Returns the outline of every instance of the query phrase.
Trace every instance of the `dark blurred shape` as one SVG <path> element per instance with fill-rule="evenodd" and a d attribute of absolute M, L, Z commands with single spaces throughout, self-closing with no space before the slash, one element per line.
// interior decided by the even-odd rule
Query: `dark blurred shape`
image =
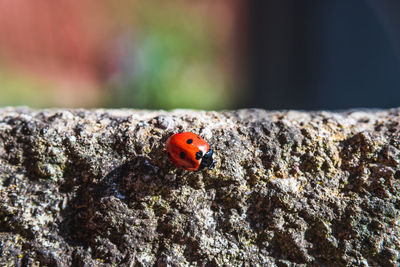
<path fill-rule="evenodd" d="M 398 16 L 400 9 L 399 3 L 395 1 L 324 1 L 310 0 L 306 1 L 284 0 L 278 1 L 270 0 L 264 1 L 252 0 L 250 6 L 250 36 L 251 44 L 249 64 L 250 68 L 249 77 L 250 96 L 244 106 L 253 106 L 271 109 L 337 109 L 359 107 L 391 107 L 399 105 L 400 93 L 400 67 L 398 54 L 394 50 L 400 48 L 400 20 Z"/>
<path fill-rule="evenodd" d="M 392 43 L 396 53 L 397 53 L 398 59 L 400 59 L 400 18 L 399 14 L 400 10 L 400 1 L 394 0 L 382 0 L 378 1 L 372 0 L 367 0 L 374 9 L 378 15 L 379 20 L 380 19 L 386 33 L 388 33 L 390 41 Z"/>

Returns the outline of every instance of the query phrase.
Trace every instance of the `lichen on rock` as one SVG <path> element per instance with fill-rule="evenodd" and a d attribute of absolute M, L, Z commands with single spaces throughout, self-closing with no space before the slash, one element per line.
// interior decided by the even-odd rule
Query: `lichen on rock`
<path fill-rule="evenodd" d="M 21 108 L 2 108 L 0 112 L 0 265 L 11 266 L 155 266 L 333 266 L 398 266 L 400 262 L 400 135 L 400 109 L 329 112 L 268 111 L 253 109 L 219 112 L 180 110 L 170 111 L 115 110 L 35 110 Z M 181 130 L 198 133 L 207 140 L 214 150 L 217 163 L 213 170 L 190 172 L 175 168 L 166 157 L 165 142 L 169 136 Z"/>

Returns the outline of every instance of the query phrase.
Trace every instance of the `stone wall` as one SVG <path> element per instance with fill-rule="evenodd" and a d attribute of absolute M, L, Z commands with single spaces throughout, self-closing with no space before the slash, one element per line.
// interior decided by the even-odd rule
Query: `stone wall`
<path fill-rule="evenodd" d="M 214 112 L 178 110 L 172 112 L 131 110 L 40 110 L 0 108 L 0 266 L 112 266 L 205 266 L 297 266 L 303 264 L 309 266 L 399 266 L 400 232 L 399 227 L 400 191 L 400 109 L 386 110 L 346 111 L 341 113 L 249 110 Z M 192 131 L 204 137 L 214 149 L 217 162 L 213 170 L 190 172 L 175 168 L 166 157 L 165 142 L 170 135 L 181 130 Z"/>

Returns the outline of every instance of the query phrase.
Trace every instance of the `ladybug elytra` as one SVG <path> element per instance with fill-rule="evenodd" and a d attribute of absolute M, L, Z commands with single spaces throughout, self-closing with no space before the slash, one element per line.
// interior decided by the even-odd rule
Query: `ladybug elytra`
<path fill-rule="evenodd" d="M 213 158 L 213 151 L 208 144 L 203 138 L 196 134 L 189 132 L 181 132 L 173 135 L 167 140 L 166 147 L 169 159 L 178 167 L 187 170 L 191 171 L 195 171 L 203 169 L 204 167 L 208 167 L 210 169 L 214 167 L 216 161 Z"/>

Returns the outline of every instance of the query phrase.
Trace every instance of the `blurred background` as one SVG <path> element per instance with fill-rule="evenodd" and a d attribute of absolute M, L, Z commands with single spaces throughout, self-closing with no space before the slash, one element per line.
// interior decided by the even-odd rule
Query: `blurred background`
<path fill-rule="evenodd" d="M 0 106 L 21 105 L 34 107 L 135 108 L 162 109 L 185 108 L 215 110 L 249 107 L 272 109 L 338 109 L 362 107 L 386 108 L 399 106 L 400 92 L 400 2 L 395 0 L 354 0 L 350 1 L 292 0 L 169 0 L 122 0 L 116 1 L 94 0 L 35 0 L 0 0 Z"/>

